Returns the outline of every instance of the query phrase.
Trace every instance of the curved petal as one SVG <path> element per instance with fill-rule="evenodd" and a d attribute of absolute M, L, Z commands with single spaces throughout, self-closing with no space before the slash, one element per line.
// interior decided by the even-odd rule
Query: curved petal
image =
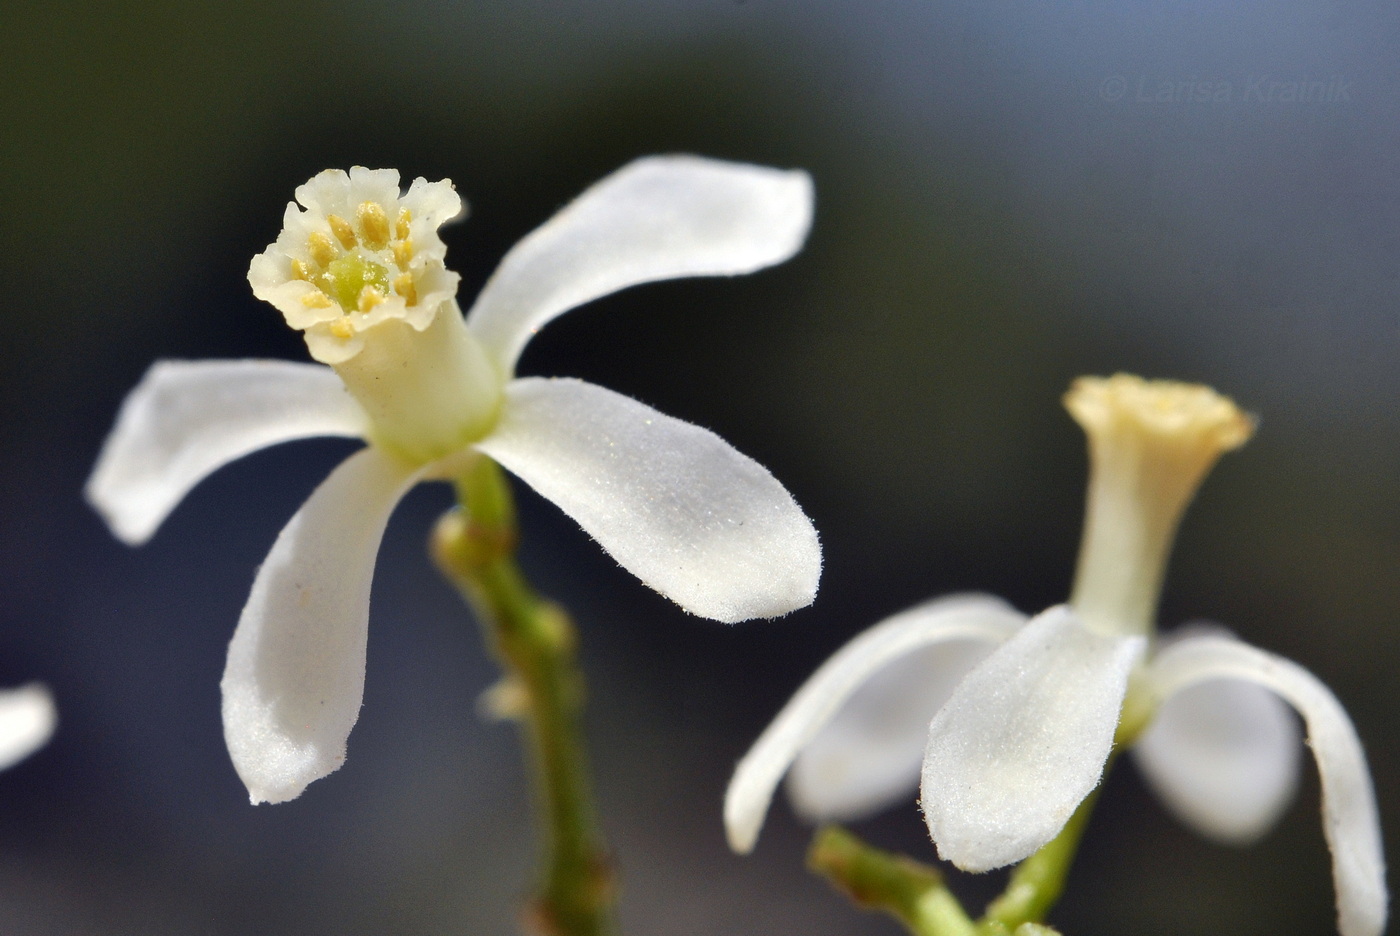
<path fill-rule="evenodd" d="M 1294 663 L 1230 638 L 1214 636 L 1185 639 L 1159 653 L 1148 672 L 1155 689 L 1163 698 L 1207 680 L 1236 679 L 1258 684 L 1278 694 L 1302 715 L 1321 778 L 1324 834 L 1331 850 L 1338 911 L 1338 928 L 1342 936 L 1378 936 L 1385 928 L 1388 901 L 1379 821 L 1372 784 L 1363 749 L 1353 726 L 1338 700 L 1316 677 Z"/>
<path fill-rule="evenodd" d="M 945 653 L 951 648 L 933 646 L 953 641 L 1001 642 L 1023 624 L 1026 617 L 996 598 L 982 595 L 955 595 L 931 601 L 892 616 L 855 637 L 832 656 L 804 684 L 740 761 L 726 793 L 724 816 L 729 843 L 737 853 L 752 851 L 778 781 L 809 743 L 825 744 L 796 795 L 823 806 L 835 805 L 828 813 L 856 812 L 877 799 L 882 805 L 891 786 L 904 787 L 907 732 L 903 716 L 892 716 L 902 701 L 898 692 L 867 693 L 868 680 L 912 658 L 923 664 L 923 652 L 933 649 Z M 919 690 L 901 681 L 890 689 L 913 689 L 917 734 L 914 740 L 914 770 L 906 785 L 911 791 L 917 780 L 918 763 L 931 710 L 919 704 Z M 873 740 L 860 739 L 855 730 L 872 721 L 892 725 L 894 730 Z M 877 748 L 875 764 L 854 764 L 852 755 L 862 755 L 871 748 Z M 817 771 L 840 758 L 839 770 Z"/>
<path fill-rule="evenodd" d="M 15 689 L 0 691 L 0 770 L 10 767 L 24 759 L 44 745 L 54 732 L 57 722 L 57 711 L 50 691 L 40 683 L 32 683 Z"/>
<path fill-rule="evenodd" d="M 1132 751 L 1148 784 L 1180 820 L 1206 837 L 1225 844 L 1247 844 L 1264 835 L 1291 801 L 1296 790 L 1303 744 L 1299 723 L 1287 705 L 1276 694 L 1256 684 L 1233 679 L 1216 679 L 1190 685 L 1161 702 L 1151 726 L 1143 733 Z M 1227 635 L 1220 629 L 1192 629 L 1197 635 Z M 1178 632 L 1164 648 L 1189 637 Z"/>
<path fill-rule="evenodd" d="M 84 492 L 120 540 L 135 546 L 146 541 L 185 494 L 203 478 L 230 461 L 276 443 L 315 436 L 362 436 L 366 420 L 330 367 L 271 360 L 232 360 L 228 361 L 163 361 L 155 363 L 124 401 Z"/>
<path fill-rule="evenodd" d="M 786 789 L 797 813 L 812 821 L 855 821 L 875 814 L 900 802 L 913 803 L 918 787 L 929 723 L 963 677 L 990 653 L 998 641 L 960 640 L 945 646 L 925 647 L 889 664 L 865 683 L 827 725 L 800 751 L 787 777 Z"/>
<path fill-rule="evenodd" d="M 539 328 L 561 313 L 589 301 L 633 285 L 679 277 L 746 274 L 788 259 L 801 247 L 811 223 L 813 197 L 811 179 L 806 173 L 681 155 L 647 157 L 632 162 L 590 187 L 558 214 L 518 243 L 505 257 L 469 312 L 468 325 L 507 375 L 512 374 L 522 348 Z"/>
<path fill-rule="evenodd" d="M 929 830 L 942 858 L 967 871 L 987 871 L 1028 857 L 1057 834 L 1082 799 L 1098 784 L 1114 735 L 1129 675 L 1146 646 L 1143 637 L 1103 636 L 1088 629 L 1066 606 L 1055 606 L 1035 618 L 965 677 L 931 723 L 922 774 L 921 801 Z"/>
<path fill-rule="evenodd" d="M 351 456 L 328 477 L 282 531 L 257 575 L 231 643 L 222 682 L 224 735 L 235 767 L 253 802 L 280 802 L 295 798 L 312 782 L 338 769 L 344 760 L 347 736 L 357 719 L 363 694 L 370 587 L 378 549 L 390 512 L 423 469 L 400 463 L 371 446 Z"/>
<path fill-rule="evenodd" d="M 816 531 L 786 490 L 762 467 L 709 431 L 662 414 L 630 398 L 579 380 L 528 378 L 508 383 L 498 427 L 476 446 L 569 514 L 629 572 L 694 614 L 726 622 L 781 615 L 812 603 L 822 563 Z"/>

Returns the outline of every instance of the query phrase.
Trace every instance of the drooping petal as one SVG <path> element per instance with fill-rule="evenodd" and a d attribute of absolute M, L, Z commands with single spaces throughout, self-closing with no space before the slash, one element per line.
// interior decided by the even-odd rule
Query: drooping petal
<path fill-rule="evenodd" d="M 1364 752 L 1351 722 L 1338 700 L 1316 677 L 1294 663 L 1226 636 L 1191 637 L 1165 649 L 1153 662 L 1148 673 L 1154 688 L 1163 698 L 1208 680 L 1235 679 L 1254 683 L 1275 692 L 1296 709 L 1303 718 L 1320 775 L 1324 834 L 1331 850 L 1338 911 L 1338 929 L 1342 936 L 1380 936 L 1386 925 L 1388 899 L 1380 828 L 1374 793 Z"/>
<path fill-rule="evenodd" d="M 817 802 L 828 815 L 858 812 L 874 802 L 884 803 L 891 786 L 913 791 L 931 710 L 920 697 L 922 689 L 903 681 L 868 694 L 869 680 L 911 659 L 925 665 L 925 653 L 953 651 L 947 642 L 994 644 L 1006 638 L 1025 622 L 1025 617 L 1000 600 L 985 595 L 955 595 L 921 604 L 891 617 L 858 635 L 824 663 L 793 697 L 739 763 L 726 795 L 724 817 L 730 845 L 736 852 L 747 853 L 753 848 L 776 786 L 800 752 L 813 743 L 824 744 L 800 789 L 809 802 Z M 913 776 L 906 777 L 908 719 L 899 709 L 902 701 L 909 701 L 916 729 L 913 741 Z M 885 730 L 873 738 L 860 739 L 857 729 L 872 723 Z M 913 691 L 907 700 L 885 689 Z M 869 754 L 870 763 L 856 762 Z"/>
<path fill-rule="evenodd" d="M 1144 637 L 1103 636 L 1085 627 L 1066 606 L 1057 606 L 1036 617 L 968 674 L 932 720 L 922 775 L 921 801 L 928 827 L 941 857 L 967 871 L 985 871 L 1022 860 L 1056 836 L 1082 799 L 1098 784 L 1114 735 L 1129 675 L 1145 648 Z"/>
<path fill-rule="evenodd" d="M 521 349 L 538 329 L 562 312 L 629 286 L 677 277 L 745 274 L 788 259 L 801 247 L 811 223 L 813 193 L 807 173 L 680 155 L 639 158 L 597 183 L 511 249 L 486 285 L 468 316 L 468 324 L 492 354 L 504 374 L 512 374 Z"/>
<path fill-rule="evenodd" d="M 57 711 L 50 691 L 38 682 L 12 689 L 0 691 L 0 770 L 10 767 L 24 759 L 44 745 L 54 732 L 57 722 Z"/>
<path fill-rule="evenodd" d="M 228 361 L 163 361 L 155 363 L 125 400 L 84 492 L 120 540 L 135 546 L 146 541 L 189 490 L 216 469 L 240 457 L 280 442 L 318 436 L 362 436 L 366 419 L 330 367 L 271 360 L 232 360 Z"/>
<path fill-rule="evenodd" d="M 797 812 L 811 821 L 855 821 L 877 813 L 898 803 L 912 804 L 917 791 L 929 723 L 963 677 L 990 653 L 997 642 L 961 640 L 946 645 L 925 647 L 889 664 L 866 682 L 816 737 L 802 748 L 787 777 L 786 790 Z"/>
<path fill-rule="evenodd" d="M 1279 696 L 1259 685 L 1234 679 L 1200 681 L 1163 700 L 1152 723 L 1134 746 L 1135 759 L 1149 784 L 1178 819 L 1204 836 L 1226 844 L 1248 844 L 1264 834 L 1288 805 L 1296 790 L 1303 744 L 1298 720 Z M 1227 635 L 1221 628 L 1193 629 L 1195 636 Z M 1190 637 L 1179 632 L 1164 647 Z"/>
<path fill-rule="evenodd" d="M 526 378 L 508 384 L 498 426 L 477 447 L 566 511 L 625 568 L 691 613 L 726 622 L 781 615 L 809 604 L 814 598 L 822 562 L 816 531 L 789 494 L 768 471 L 707 430 L 669 417 L 625 396 L 579 380 Z"/>
<path fill-rule="evenodd" d="M 281 802 L 297 797 L 309 783 L 338 769 L 344 760 L 347 736 L 357 719 L 363 694 L 370 587 L 379 544 L 392 509 L 421 472 L 371 447 L 352 455 L 327 478 L 282 531 L 257 575 L 231 643 L 222 683 L 224 734 L 235 767 L 253 802 Z"/>

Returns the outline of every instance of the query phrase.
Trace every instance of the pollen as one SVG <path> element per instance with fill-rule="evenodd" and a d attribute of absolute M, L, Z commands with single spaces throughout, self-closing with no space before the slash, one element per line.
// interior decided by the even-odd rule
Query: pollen
<path fill-rule="evenodd" d="M 330 323 L 329 328 L 333 336 L 341 340 L 348 340 L 354 336 L 354 328 L 348 315 L 340 318 Z"/>
<path fill-rule="evenodd" d="M 319 291 L 308 293 L 301 298 L 301 302 L 308 308 L 329 308 L 334 304 L 332 299 L 323 292 Z"/>
<path fill-rule="evenodd" d="M 314 262 L 321 267 L 326 267 L 337 258 L 337 252 L 329 237 L 319 230 L 310 234 L 307 241 L 309 251 Z"/>
<path fill-rule="evenodd" d="M 413 243 L 411 239 L 406 238 L 394 242 L 392 247 L 395 263 L 401 269 L 407 270 L 412 260 L 414 249 Z"/>
<path fill-rule="evenodd" d="M 395 232 L 396 237 L 401 240 L 408 240 L 410 233 L 410 225 L 412 217 L 411 209 L 405 208 L 401 208 L 398 214 L 396 223 Z"/>
<path fill-rule="evenodd" d="M 327 221 L 332 231 L 336 237 L 347 250 L 353 249 L 357 244 L 355 232 L 349 223 L 345 219 L 333 214 L 327 217 Z"/>
<path fill-rule="evenodd" d="M 290 262 L 291 278 L 297 280 L 306 281 L 310 279 L 309 273 L 304 262 L 293 257 Z"/>
<path fill-rule="evenodd" d="M 395 292 L 403 297 L 407 306 L 414 306 L 417 302 L 417 293 L 412 274 L 404 273 L 396 277 L 393 284 Z"/>
<path fill-rule="evenodd" d="M 365 285 L 362 289 L 358 298 L 358 308 L 361 313 L 367 313 L 387 299 L 385 293 L 369 285 Z"/>
<path fill-rule="evenodd" d="M 383 207 L 377 202 L 366 201 L 360 204 L 356 210 L 357 215 L 367 246 L 374 250 L 383 250 L 388 243 L 390 235 L 389 222 Z"/>

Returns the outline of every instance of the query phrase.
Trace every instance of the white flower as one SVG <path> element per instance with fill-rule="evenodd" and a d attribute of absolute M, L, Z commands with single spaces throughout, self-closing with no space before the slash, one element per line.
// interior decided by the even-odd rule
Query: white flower
<path fill-rule="evenodd" d="M 336 468 L 283 530 L 258 573 L 231 644 L 222 686 L 225 735 L 236 768 L 255 802 L 294 799 L 310 782 L 338 769 L 361 704 L 370 585 L 375 557 L 390 512 L 409 487 L 422 479 L 454 477 L 481 452 L 497 461 L 567 512 L 624 567 L 692 613 L 728 622 L 787 613 L 812 602 L 821 566 L 816 532 L 788 493 L 766 470 L 708 431 L 663 415 L 634 400 L 579 380 L 514 377 L 517 357 L 535 331 L 564 311 L 630 285 L 682 276 L 743 274 L 783 261 L 800 249 L 810 225 L 813 193 L 807 174 L 683 156 L 640 159 L 598 183 L 509 252 L 464 319 L 453 298 L 458 276 L 446 270 L 436 227 L 462 210 L 450 183 L 417 181 L 401 196 L 394 170 L 326 171 L 298 189 L 277 242 L 253 260 L 248 276 L 256 295 L 274 303 L 326 367 L 273 361 L 159 362 L 127 397 L 86 489 L 87 497 L 126 543 L 145 542 L 192 485 L 233 459 L 278 442 L 323 435 L 361 437 L 371 443 Z"/>
<path fill-rule="evenodd" d="M 854 819 L 891 805 L 921 783 L 921 806 L 940 856 L 967 871 L 985 871 L 1024 859 L 1055 837 L 1083 798 L 1098 784 L 1112 745 L 1136 742 L 1137 762 L 1169 808 L 1187 824 L 1217 841 L 1243 843 L 1263 835 L 1286 806 L 1295 788 L 1302 739 L 1283 701 L 1301 713 L 1322 780 L 1324 832 L 1332 852 L 1340 932 L 1345 936 L 1376 936 L 1384 929 L 1388 902 L 1376 804 L 1365 757 L 1351 722 L 1331 691 L 1299 666 L 1215 631 L 1186 633 L 1151 647 L 1158 592 L 1179 516 L 1218 455 L 1245 442 L 1253 427 L 1231 402 L 1207 388 L 1119 377 L 1076 381 L 1065 403 L 1089 435 L 1092 468 L 1085 533 L 1072 600 L 1029 619 L 988 595 L 956 595 L 909 609 L 856 636 L 808 680 L 739 764 L 726 796 L 725 822 L 733 849 L 751 851 L 777 783 L 790 766 L 789 790 L 799 811 L 815 819 Z"/>
<path fill-rule="evenodd" d="M 31 683 L 14 689 L 0 691 L 0 770 L 6 769 L 22 761 L 43 746 L 51 737 L 57 725 L 57 712 L 51 693 L 40 683 Z"/>

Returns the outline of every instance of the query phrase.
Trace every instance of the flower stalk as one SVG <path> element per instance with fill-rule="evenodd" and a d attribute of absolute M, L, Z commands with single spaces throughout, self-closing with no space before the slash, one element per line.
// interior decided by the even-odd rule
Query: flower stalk
<path fill-rule="evenodd" d="M 883 911 L 898 920 L 915 936 L 974 936 L 977 930 L 957 899 L 947 888 L 939 870 L 904 856 L 882 851 L 867 844 L 850 832 L 837 826 L 825 826 L 815 833 L 807 855 L 808 869 L 824 877 L 859 907 Z"/>
<path fill-rule="evenodd" d="M 886 852 L 871 846 L 846 829 L 832 825 L 821 827 L 814 835 L 806 858 L 809 870 L 824 877 L 859 907 L 882 911 L 900 921 L 914 936 L 1046 936 L 1057 932 L 1041 922 L 1059 897 L 1097 794 L 1085 800 L 1058 837 L 1016 868 L 1002 894 L 989 904 L 983 917 L 974 922 L 945 884 L 939 870 L 903 855 Z"/>
<path fill-rule="evenodd" d="M 489 649 L 505 671 L 510 692 L 495 694 L 512 702 L 497 709 L 520 722 L 528 742 L 545 855 L 541 879 L 526 911 L 526 927 L 540 936 L 605 936 L 616 933 L 614 872 L 609 853 L 598 825 L 581 728 L 585 682 L 577 665 L 575 629 L 564 609 L 536 594 L 514 561 L 518 537 L 513 500 L 502 471 L 491 458 L 475 458 L 457 482 L 459 505 L 440 520 L 432 537 L 432 551 L 439 568 L 458 588 L 474 610 Z"/>

